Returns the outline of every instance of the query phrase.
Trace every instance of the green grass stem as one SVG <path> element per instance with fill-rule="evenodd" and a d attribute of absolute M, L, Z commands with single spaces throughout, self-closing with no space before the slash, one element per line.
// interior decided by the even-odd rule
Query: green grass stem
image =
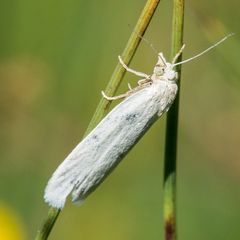
<path fill-rule="evenodd" d="M 179 104 L 180 88 L 181 66 L 182 65 L 178 65 L 176 69 L 178 72 L 178 86 L 179 88 L 177 96 L 167 115 L 166 140 L 165 150 L 164 169 L 164 220 L 164 226 L 165 240 L 177 240 L 176 221 L 176 180 L 177 146 L 178 120 Z M 173 11 L 172 30 L 172 34 L 171 57 L 173 58 L 182 46 L 183 42 L 183 34 L 184 12 L 184 0 L 173 0 Z M 178 60 L 179 62 L 181 59 L 181 55 Z"/>
<path fill-rule="evenodd" d="M 143 36 L 157 7 L 160 0 L 147 0 L 147 1 L 134 29 L 130 37 L 122 54 L 122 58 L 127 65 L 130 63 L 139 44 L 141 40 L 138 36 Z M 38 231 L 35 240 L 46 240 L 48 237 L 61 211 L 60 209 L 50 208 L 47 217 Z M 105 90 L 105 93 L 110 96 L 114 95 L 118 88 L 125 73 L 125 69 L 118 63 Z M 110 105 L 110 102 L 103 98 L 102 98 L 99 103 L 86 131 L 85 135 L 89 133 L 99 122 L 104 116 L 108 110 Z"/>

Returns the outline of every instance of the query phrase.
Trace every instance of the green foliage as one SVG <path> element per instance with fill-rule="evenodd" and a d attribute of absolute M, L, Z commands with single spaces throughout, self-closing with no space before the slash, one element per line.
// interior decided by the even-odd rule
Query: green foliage
<path fill-rule="evenodd" d="M 89 121 L 100 98 L 100 91 L 104 89 L 117 63 L 117 57 L 122 51 L 139 16 L 145 1 L 80 1 L 13 1 L 1 1 L 0 12 L 1 35 L 0 42 L 0 114 L 0 151 L 1 155 L 0 168 L 0 201 L 6 203 L 18 215 L 27 234 L 32 239 L 41 220 L 45 218 L 49 207 L 43 202 L 43 190 L 49 177 L 55 168 L 81 139 L 88 125 Z M 184 65 L 181 88 L 178 157 L 178 223 L 179 239 L 212 240 L 239 239 L 240 235 L 237 227 L 240 219 L 239 162 L 238 146 L 239 142 L 239 73 L 238 62 L 239 36 L 237 34 L 213 51 L 190 63 Z M 163 167 L 164 119 L 160 119 L 104 183 L 92 194 L 81 208 L 68 203 L 51 234 L 51 239 L 126 239 L 160 239 L 163 235 L 161 225 L 163 194 L 162 188 L 163 180 Z M 185 20 L 185 38 L 186 47 L 184 58 L 190 57 L 230 32 L 238 32 L 238 1 L 232 0 L 228 3 L 217 1 L 205 1 L 187 2 Z M 171 1 L 162 1 L 146 33 L 145 37 L 167 56 L 170 52 Z M 151 73 L 157 58 L 147 44 L 142 43 L 131 64 L 136 69 Z M 127 73 L 119 91 L 125 91 L 129 81 L 133 86 L 137 79 Z"/>

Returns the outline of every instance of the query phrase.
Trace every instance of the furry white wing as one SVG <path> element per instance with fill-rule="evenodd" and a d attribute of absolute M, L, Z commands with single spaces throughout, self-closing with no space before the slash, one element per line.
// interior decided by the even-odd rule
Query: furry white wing
<path fill-rule="evenodd" d="M 91 133 L 82 140 L 56 170 L 49 181 L 45 191 L 45 201 L 49 203 L 52 207 L 61 208 L 64 206 L 67 197 L 72 191 L 73 201 L 80 201 L 85 199 L 105 178 L 134 145 L 152 124 L 171 104 L 175 97 L 176 93 L 172 93 L 173 89 L 166 84 L 154 84 L 137 92 L 126 99 L 114 108 L 97 126 Z"/>

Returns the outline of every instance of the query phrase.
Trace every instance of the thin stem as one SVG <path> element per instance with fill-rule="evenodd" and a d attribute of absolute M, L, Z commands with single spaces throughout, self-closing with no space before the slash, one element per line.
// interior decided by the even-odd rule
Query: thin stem
<path fill-rule="evenodd" d="M 148 0 L 146 3 L 144 8 L 132 33 L 122 54 L 122 57 L 125 63 L 128 65 L 132 59 L 137 48 L 141 40 L 138 36 L 143 36 L 157 7 L 160 0 Z M 62 210 L 50 207 L 47 218 L 44 221 L 41 227 L 38 231 L 35 240 L 46 240 L 48 237 L 61 211 Z M 106 88 L 105 93 L 109 96 L 114 95 L 118 88 L 125 73 L 125 69 L 118 63 Z M 89 133 L 98 123 L 103 117 L 109 108 L 110 102 L 103 98 L 102 98 L 99 103 L 86 131 L 85 135 Z"/>
<path fill-rule="evenodd" d="M 138 36 L 143 36 L 157 7 L 160 0 L 148 0 L 145 6 L 131 35 L 121 56 L 125 64 L 129 65 L 139 44 L 142 39 Z M 126 71 L 125 70 L 120 63 L 118 63 L 104 92 L 109 96 L 113 96 L 116 92 Z M 101 120 L 108 109 L 110 104 L 111 103 L 102 97 L 93 116 L 88 127 L 87 132 L 94 128 L 100 120 Z"/>
<path fill-rule="evenodd" d="M 164 165 L 165 163 L 164 172 L 164 222 L 165 236 L 165 240 L 177 240 L 176 221 L 176 168 L 177 146 L 178 117 L 179 105 L 179 96 L 180 90 L 178 93 L 173 105 L 168 113 L 167 118 L 166 141 L 165 150 L 165 154 Z M 173 58 L 183 45 L 182 41 L 183 39 L 183 32 L 184 10 L 184 0 L 173 0 L 173 10 L 172 41 L 171 54 Z M 180 83 L 181 65 L 175 67 L 179 74 L 178 83 L 179 91 L 180 89 Z M 181 55 L 178 60 L 181 61 Z"/>
<path fill-rule="evenodd" d="M 58 217 L 61 211 L 61 210 L 56 208 L 50 207 L 48 213 L 47 218 L 43 221 L 43 225 L 41 227 L 37 232 L 37 234 L 35 240 L 43 240 L 47 239 Z"/>

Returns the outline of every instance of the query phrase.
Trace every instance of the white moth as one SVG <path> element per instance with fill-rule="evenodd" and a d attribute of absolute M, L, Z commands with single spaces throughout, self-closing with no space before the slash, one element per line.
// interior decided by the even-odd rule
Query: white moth
<path fill-rule="evenodd" d="M 102 92 L 103 96 L 108 100 L 112 100 L 120 98 L 125 98 L 122 102 L 113 109 L 75 148 L 60 165 L 54 173 L 49 181 L 45 190 L 44 200 L 54 208 L 63 208 L 67 197 L 72 192 L 72 201 L 83 201 L 108 175 L 112 171 L 128 152 L 137 142 L 157 119 L 170 108 L 176 96 L 178 88 L 176 82 L 178 74 L 174 69 L 176 65 L 184 63 L 197 57 L 208 51 L 225 40 L 227 36 L 206 50 L 192 58 L 179 63 L 175 63 L 182 51 L 184 46 L 175 57 L 171 63 L 167 63 L 162 53 L 158 53 L 158 61 L 154 68 L 152 76 L 144 73 L 138 72 L 127 67 L 119 55 L 119 61 L 126 70 L 142 78 L 138 83 L 137 87 L 133 89 L 129 86 L 130 90 L 126 93 L 116 97 L 108 97 Z"/>

